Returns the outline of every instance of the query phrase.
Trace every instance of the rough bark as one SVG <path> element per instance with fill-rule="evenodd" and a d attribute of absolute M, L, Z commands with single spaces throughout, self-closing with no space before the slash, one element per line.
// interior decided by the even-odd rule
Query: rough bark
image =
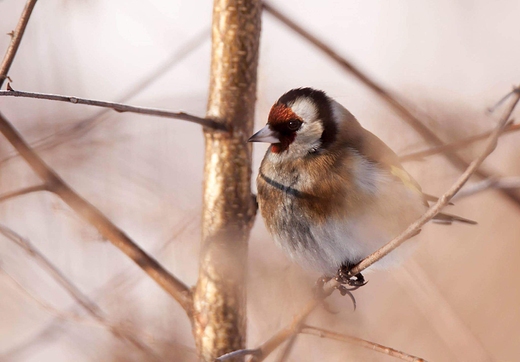
<path fill-rule="evenodd" d="M 216 357 L 231 351 L 244 348 L 246 339 L 246 299 L 247 243 L 254 218 L 256 207 L 251 194 L 251 147 L 246 143 L 253 130 L 260 29 L 261 4 L 259 0 L 215 0 L 213 13 L 211 74 L 207 118 L 213 119 L 225 125 L 229 131 L 204 129 L 206 150 L 205 155 L 204 205 L 202 224 L 202 249 L 200 259 L 199 279 L 195 287 L 193 325 L 197 348 L 203 361 L 213 361 Z"/>

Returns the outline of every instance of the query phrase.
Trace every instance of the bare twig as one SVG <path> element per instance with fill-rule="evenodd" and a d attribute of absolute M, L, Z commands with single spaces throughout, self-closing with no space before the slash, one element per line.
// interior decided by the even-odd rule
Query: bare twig
<path fill-rule="evenodd" d="M 141 92 L 156 81 L 166 72 L 186 58 L 190 54 L 204 43 L 209 38 L 209 29 L 205 29 L 184 44 L 156 68 L 152 70 L 140 79 L 128 90 L 122 95 L 115 100 L 120 104 L 126 102 Z M 51 134 L 43 137 L 31 143 L 32 147 L 37 150 L 47 149 L 51 149 L 69 141 L 85 135 L 97 125 L 108 118 L 103 116 L 112 110 L 109 108 L 103 108 L 98 112 L 72 124 L 70 124 Z M 1 164 L 19 155 L 17 153 L 13 153 L 0 161 Z"/>
<path fill-rule="evenodd" d="M 414 152 L 400 156 L 400 162 L 406 162 L 420 160 L 427 157 L 448 151 L 452 151 L 460 149 L 470 145 L 478 141 L 486 139 L 490 135 L 492 131 L 488 131 L 481 134 L 469 137 L 450 143 L 430 148 L 426 150 Z M 520 130 L 520 124 L 515 124 L 509 123 L 501 134 L 502 135 Z"/>
<path fill-rule="evenodd" d="M 118 112 L 127 112 L 176 119 L 182 120 L 198 124 L 211 129 L 226 130 L 225 125 L 210 119 L 199 117 L 182 112 L 175 112 L 154 108 L 133 106 L 120 103 L 104 101 L 68 96 L 43 93 L 39 93 L 19 91 L 11 90 L 13 91 L 0 91 L 0 96 L 8 96 L 30 98 L 41 99 L 65 102 L 113 109 Z"/>
<path fill-rule="evenodd" d="M 517 87 L 513 87 L 512 91 L 507 94 L 500 99 L 494 106 L 488 108 L 488 112 L 492 113 L 502 105 L 505 101 L 516 93 L 518 92 L 518 91 Z"/>
<path fill-rule="evenodd" d="M 49 191 L 48 186 L 45 184 L 41 184 L 39 185 L 33 186 L 14 191 L 6 193 L 2 195 L 0 195 L 0 202 L 2 202 L 12 198 L 24 195 L 31 193 L 43 191 Z"/>
<path fill-rule="evenodd" d="M 12 38 L 2 62 L 0 66 L 0 89 L 4 82 L 8 77 L 8 73 L 13 61 L 22 39 L 25 30 L 32 12 L 36 4 L 37 0 L 28 0 L 25 6 L 15 30 L 11 34 Z"/>
<path fill-rule="evenodd" d="M 260 351 L 259 349 L 240 349 L 242 350 L 238 350 L 228 353 L 227 353 L 215 359 L 215 362 L 220 362 L 240 357 L 250 356 L 255 356 L 259 355 Z"/>
<path fill-rule="evenodd" d="M 277 360 L 277 362 L 286 362 L 288 359 L 291 353 L 299 334 L 294 334 L 287 342 L 279 356 Z"/>
<path fill-rule="evenodd" d="M 301 311 L 293 318 L 293 322 L 276 333 L 259 347 L 255 349 L 245 349 L 232 352 L 231 353 L 241 352 L 241 355 L 252 355 L 252 360 L 256 362 L 261 362 L 277 348 L 286 341 L 291 338 L 299 332 L 306 318 L 322 303 L 323 299 L 331 294 L 339 284 L 338 282 L 333 279 L 323 286 L 322 298 L 315 298 L 309 301 Z M 230 359 L 230 353 L 228 353 L 219 357 L 216 361 L 224 361 Z"/>
<path fill-rule="evenodd" d="M 491 189 L 520 189 L 520 177 L 505 177 L 497 179 L 488 179 L 477 182 L 470 185 L 466 185 L 453 199 L 460 199 L 466 197 Z"/>
<path fill-rule="evenodd" d="M 256 362 L 261 362 L 278 347 L 287 340 L 299 332 L 307 317 L 321 304 L 322 300 L 318 299 L 314 299 L 309 301 L 299 314 L 294 317 L 293 322 L 286 327 L 280 330 L 265 342 L 257 349 L 258 351 L 253 359 Z M 329 295 L 334 289 L 334 287 L 339 284 L 335 281 L 327 283 L 324 289 L 326 293 L 325 295 Z"/>
<path fill-rule="evenodd" d="M 95 322 L 89 319 L 83 318 L 77 314 L 73 313 L 65 312 L 59 310 L 37 296 L 28 290 L 13 276 L 6 270 L 0 265 L 0 271 L 11 280 L 14 285 L 26 296 L 45 311 L 60 319 L 73 321 L 79 323 L 91 325 L 101 325 L 99 322 Z M 105 327 L 107 325 L 103 325 Z"/>
<path fill-rule="evenodd" d="M 430 220 L 446 206 L 453 197 L 462 187 L 487 157 L 493 152 L 497 145 L 497 141 L 499 136 L 503 131 L 508 120 L 520 99 L 520 91 L 517 91 L 514 100 L 504 115 L 495 128 L 491 133 L 484 149 L 476 159 L 474 159 L 466 170 L 448 190 L 439 199 L 435 204 L 431 206 L 425 214 L 411 225 L 403 232 L 385 245 L 367 257 L 350 270 L 350 275 L 355 275 L 361 272 L 368 267 L 385 256 L 397 247 L 417 233 L 424 224 Z"/>
<path fill-rule="evenodd" d="M 138 278 L 129 278 L 129 273 L 135 269 L 131 268 L 122 271 L 112 277 L 99 288 L 89 296 L 91 300 L 98 301 L 117 294 L 129 286 L 130 285 L 138 285 Z M 179 237 L 190 226 L 198 219 L 195 215 L 191 215 L 186 222 L 182 221 L 182 225 L 174 228 L 175 232 L 171 237 L 155 250 L 154 254 L 160 254 L 164 252 L 171 243 Z M 26 341 L 26 345 L 30 345 L 42 337 L 50 333 L 55 325 L 56 320 L 53 320 L 44 327 L 30 339 Z M 4 351 L 0 356 L 0 361 L 9 360 L 13 359 L 18 349 L 16 348 L 10 351 Z M 180 343 L 171 340 L 166 342 L 183 348 L 195 353 L 195 350 Z M 69 309 L 70 313 L 65 313 L 68 315 L 73 316 L 72 311 L 76 309 L 77 305 L 75 305 Z"/>
<path fill-rule="evenodd" d="M 123 94 L 117 98 L 116 102 L 122 103 L 126 102 L 140 93 L 162 77 L 167 72 L 187 58 L 191 54 L 211 38 L 210 28 L 206 27 L 194 35 L 176 49 L 156 67 L 152 69 L 148 73 L 143 76 Z"/>
<path fill-rule="evenodd" d="M 265 10 L 277 19 L 315 46 L 342 68 L 353 75 L 374 92 L 399 115 L 409 125 L 426 141 L 435 146 L 439 146 L 444 143 L 441 138 L 428 128 L 423 121 L 416 116 L 391 92 L 383 87 L 348 60 L 337 53 L 329 46 L 297 24 L 264 0 L 263 6 Z M 464 170 L 468 167 L 468 163 L 460 156 L 456 153 L 449 150 L 445 150 L 445 155 L 450 162 L 460 170 Z M 501 193 L 506 196 L 520 208 L 520 196 L 508 189 L 500 189 Z M 476 170 L 475 175 L 485 179 L 493 177 L 493 175 L 483 170 Z"/>
<path fill-rule="evenodd" d="M 159 361 L 160 359 L 151 348 L 134 336 L 127 333 L 122 332 L 113 326 L 106 318 L 98 306 L 93 302 L 74 285 L 64 274 L 31 243 L 6 226 L 0 225 L 0 233 L 27 252 L 38 264 L 49 275 L 78 303 L 97 321 L 107 327 L 115 337 L 126 340 L 137 348 Z"/>
<path fill-rule="evenodd" d="M 414 356 L 408 354 L 382 345 L 359 338 L 343 334 L 338 333 L 320 328 L 307 325 L 304 325 L 299 333 L 317 336 L 321 338 L 326 338 L 346 342 L 352 344 L 378 352 L 406 361 L 413 362 L 426 362 L 424 359 Z"/>
<path fill-rule="evenodd" d="M 99 313 L 99 308 L 93 303 L 60 271 L 35 247 L 28 241 L 12 230 L 3 225 L 0 225 L 0 233 L 8 239 L 13 242 L 24 250 L 59 284 L 66 290 L 68 294 L 88 311 L 93 314 Z"/>
<path fill-rule="evenodd" d="M 317 299 L 309 302 L 300 313 L 296 316 L 291 324 L 274 335 L 267 341 L 259 347 L 255 349 L 246 349 L 232 352 L 218 358 L 216 361 L 225 361 L 238 356 L 252 356 L 252 361 L 258 362 L 262 361 L 280 345 L 289 339 L 288 343 L 294 343 L 294 339 L 299 333 L 312 334 L 322 337 L 344 341 L 358 345 L 408 361 L 414 361 L 419 362 L 424 360 L 390 348 L 358 338 L 339 334 L 314 327 L 304 325 L 304 322 L 307 317 L 322 301 Z M 337 282 L 333 281 L 324 286 L 327 295 L 331 293 L 338 284 Z M 286 354 L 284 350 L 282 356 Z"/>
<path fill-rule="evenodd" d="M 0 131 L 26 161 L 29 165 L 48 186 L 49 190 L 53 192 L 88 222 L 95 227 L 105 238 L 109 240 L 137 264 L 180 304 L 187 313 L 191 315 L 192 300 L 190 289 L 181 281 L 171 274 L 160 264 L 137 245 L 134 241 L 115 225 L 100 211 L 80 196 L 69 186 L 32 150 L 6 118 L 0 112 Z"/>
<path fill-rule="evenodd" d="M 96 320 L 88 319 L 72 312 L 64 312 L 56 308 L 32 293 L 23 286 L 19 281 L 3 268 L 0 263 L 0 272 L 3 272 L 13 283 L 20 291 L 44 310 L 60 320 L 82 324 L 87 326 L 112 330 L 117 330 L 121 335 L 126 334 L 130 336 L 135 336 L 137 329 L 135 325 L 121 325 L 105 320 Z M 159 342 L 181 348 L 190 353 L 196 354 L 196 350 L 182 343 L 163 339 L 148 333 L 141 330 L 139 333 L 141 340 L 153 345 Z M 0 360 L 4 361 L 9 359 L 3 359 L 4 355 L 0 355 Z M 163 360 L 156 356 L 152 356 L 156 360 Z"/>
<path fill-rule="evenodd" d="M 400 285 L 408 295 L 406 299 L 412 301 L 425 318 L 429 329 L 429 333 L 436 334 L 443 343 L 445 350 L 451 354 L 450 360 L 462 362 L 468 361 L 475 362 L 493 362 L 491 355 L 478 336 L 468 327 L 459 313 L 453 308 L 445 297 L 445 289 L 432 280 L 424 270 L 422 266 L 412 259 L 391 274 L 395 284 Z M 474 298 L 479 298 L 479 291 L 475 291 Z M 483 290 L 483 294 L 487 293 Z"/>

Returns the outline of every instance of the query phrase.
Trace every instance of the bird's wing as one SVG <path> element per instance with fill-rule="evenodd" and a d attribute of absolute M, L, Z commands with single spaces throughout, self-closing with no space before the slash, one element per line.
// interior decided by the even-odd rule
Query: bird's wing
<path fill-rule="evenodd" d="M 422 197 L 426 206 L 428 206 L 428 197 L 423 193 L 419 184 L 402 166 L 397 155 L 385 143 L 372 133 L 366 130 L 364 130 L 362 146 L 360 150 L 363 156 L 364 156 L 376 164 L 383 169 L 388 171 L 390 175 L 404 184 L 409 189 L 420 194 Z"/>
<path fill-rule="evenodd" d="M 428 201 L 436 201 L 439 199 L 433 196 L 424 194 L 420 186 L 417 182 L 402 166 L 397 155 L 382 141 L 376 136 L 368 131 L 365 131 L 363 146 L 360 150 L 364 156 L 376 163 L 380 167 L 389 171 L 389 172 L 393 177 L 401 182 L 408 188 L 421 195 L 425 206 L 429 206 Z M 439 213 L 433 218 L 435 222 L 450 224 L 454 221 L 470 224 L 477 224 L 477 222 L 454 215 L 443 213 Z"/>

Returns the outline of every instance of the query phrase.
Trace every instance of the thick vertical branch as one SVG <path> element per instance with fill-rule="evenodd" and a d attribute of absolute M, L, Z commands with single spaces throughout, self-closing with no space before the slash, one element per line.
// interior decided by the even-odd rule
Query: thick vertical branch
<path fill-rule="evenodd" d="M 246 140 L 253 130 L 260 29 L 261 4 L 259 0 L 215 0 L 213 14 L 211 77 L 207 116 L 224 124 L 229 132 L 205 129 L 206 151 L 205 155 L 204 206 L 202 225 L 202 250 L 200 260 L 199 278 L 194 296 L 194 333 L 199 353 L 204 361 L 213 361 L 216 357 L 231 351 L 244 348 L 246 337 L 246 290 L 245 286 L 247 259 L 247 243 L 256 208 L 251 195 L 251 149 Z"/>

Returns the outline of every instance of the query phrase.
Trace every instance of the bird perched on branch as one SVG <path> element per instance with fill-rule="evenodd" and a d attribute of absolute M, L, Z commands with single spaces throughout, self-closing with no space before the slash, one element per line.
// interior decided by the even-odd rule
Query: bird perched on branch
<path fill-rule="evenodd" d="M 394 152 L 376 136 L 365 129 L 347 109 L 321 91 L 310 88 L 297 88 L 285 93 L 272 107 L 266 126 L 252 136 L 248 141 L 271 143 L 262 161 L 257 181 L 259 207 L 267 228 L 277 243 L 296 261 L 303 266 L 317 269 L 328 276 L 338 275 L 342 283 L 357 286 L 364 284 L 363 275 L 348 276 L 349 269 L 399 234 L 427 210 L 430 197 L 424 194 L 418 184 L 403 168 Z M 441 213 L 436 216 L 437 221 L 450 224 L 454 221 L 472 224 L 476 222 L 456 216 Z M 386 264 L 388 256 L 375 265 Z"/>

